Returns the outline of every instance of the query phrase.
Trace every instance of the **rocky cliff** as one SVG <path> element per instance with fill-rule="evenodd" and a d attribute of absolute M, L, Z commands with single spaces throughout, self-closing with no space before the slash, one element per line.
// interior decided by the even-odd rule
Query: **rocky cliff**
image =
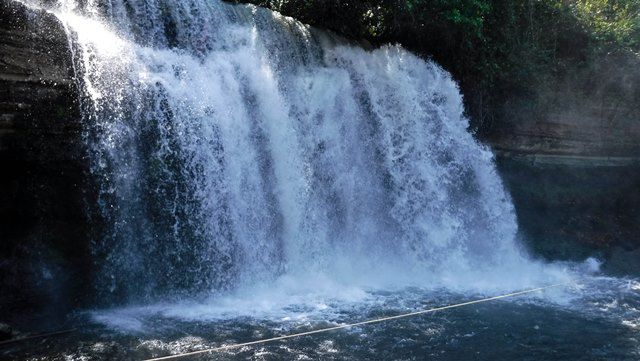
<path fill-rule="evenodd" d="M 486 136 L 497 154 L 499 168 L 512 194 L 523 236 L 538 253 L 550 258 L 583 259 L 590 255 L 596 255 L 609 261 L 604 265 L 612 271 L 621 273 L 640 272 L 640 140 L 640 58 L 632 55 L 617 55 L 595 60 L 593 67 L 577 75 L 563 79 L 548 89 L 536 89 L 535 101 L 504 104 L 505 113 L 510 115 L 509 121 Z"/>
<path fill-rule="evenodd" d="M 50 305 L 68 301 L 70 284 L 79 285 L 72 279 L 85 269 L 82 262 L 88 262 L 88 257 L 82 257 L 88 250 L 87 225 L 83 202 L 86 167 L 82 157 L 81 127 L 77 101 L 78 97 L 73 76 L 71 56 L 65 31 L 55 17 L 42 11 L 37 11 L 11 0 L 0 0 L 0 165 L 0 269 L 0 306 L 4 315 L 11 314 L 13 310 L 42 303 Z"/>

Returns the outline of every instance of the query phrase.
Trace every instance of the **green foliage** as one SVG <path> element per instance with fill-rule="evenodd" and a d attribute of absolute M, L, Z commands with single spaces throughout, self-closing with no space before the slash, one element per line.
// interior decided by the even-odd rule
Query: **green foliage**
<path fill-rule="evenodd" d="M 634 0 L 577 0 L 572 3 L 571 7 L 576 16 L 592 31 L 600 44 L 613 44 L 637 50 L 640 45 L 640 1 Z"/>

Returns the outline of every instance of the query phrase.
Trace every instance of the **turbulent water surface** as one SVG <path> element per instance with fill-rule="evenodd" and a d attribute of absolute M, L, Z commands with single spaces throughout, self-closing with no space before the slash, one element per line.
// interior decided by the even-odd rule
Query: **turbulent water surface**
<path fill-rule="evenodd" d="M 639 284 L 635 281 L 593 276 L 595 265 L 548 264 L 531 259 L 518 245 L 516 216 L 494 165 L 492 153 L 470 135 L 458 88 L 445 70 L 394 45 L 370 51 L 260 8 L 230 5 L 216 0 L 89 0 L 46 2 L 67 29 L 73 54 L 85 127 L 84 134 L 93 175 L 100 186 L 98 212 L 108 227 L 93 241 L 98 272 L 95 282 L 101 310 L 78 313 L 73 322 L 84 324 L 80 332 L 23 352 L 27 356 L 142 358 L 250 340 L 446 304 L 561 282 L 569 284 L 537 297 L 528 296 L 412 319 L 301 338 L 293 341 L 225 352 L 223 358 L 289 359 L 346 358 L 392 359 L 463 358 L 513 359 L 566 357 L 573 359 L 638 359 Z"/>

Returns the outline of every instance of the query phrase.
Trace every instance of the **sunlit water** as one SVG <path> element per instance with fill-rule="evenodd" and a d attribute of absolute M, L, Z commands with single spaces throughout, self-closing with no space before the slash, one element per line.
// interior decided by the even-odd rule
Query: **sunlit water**
<path fill-rule="evenodd" d="M 394 45 L 367 51 L 336 37 L 262 9 L 200 0 L 90 1 L 61 1 L 48 8 L 64 23 L 70 39 L 85 125 L 84 134 L 93 175 L 100 186 L 98 211 L 109 227 L 93 242 L 97 271 L 95 294 L 102 303 L 98 310 L 78 312 L 71 321 L 79 331 L 17 351 L 26 357 L 89 358 L 142 358 L 194 350 L 445 305 L 557 283 L 568 285 L 541 294 L 471 306 L 408 319 L 231 351 L 206 357 L 272 359 L 638 359 L 639 284 L 635 281 L 597 276 L 597 262 L 589 260 L 582 264 L 550 264 L 532 259 L 519 247 L 514 209 L 495 168 L 492 153 L 470 135 L 457 85 L 443 69 Z"/>

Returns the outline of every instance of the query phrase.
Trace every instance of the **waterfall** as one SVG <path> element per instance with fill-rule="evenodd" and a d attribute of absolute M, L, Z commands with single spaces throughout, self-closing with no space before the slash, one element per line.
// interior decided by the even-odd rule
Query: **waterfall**
<path fill-rule="evenodd" d="M 517 225 L 513 207 L 496 171 L 491 150 L 477 142 L 469 131 L 459 90 L 449 74 L 433 62 L 426 61 L 395 45 L 367 51 L 338 37 L 261 8 L 228 4 L 217 0 L 87 0 L 80 3 L 61 1 L 50 10 L 66 25 L 73 48 L 85 126 L 84 133 L 94 176 L 99 184 L 99 209 L 108 226 L 93 245 L 99 270 L 96 283 L 103 294 L 125 301 L 170 295 L 218 294 L 254 284 L 267 284 L 285 275 L 318 275 L 368 285 L 381 282 L 441 287 L 468 287 L 495 284 L 517 286 L 543 268 L 523 255 L 516 242 Z"/>

